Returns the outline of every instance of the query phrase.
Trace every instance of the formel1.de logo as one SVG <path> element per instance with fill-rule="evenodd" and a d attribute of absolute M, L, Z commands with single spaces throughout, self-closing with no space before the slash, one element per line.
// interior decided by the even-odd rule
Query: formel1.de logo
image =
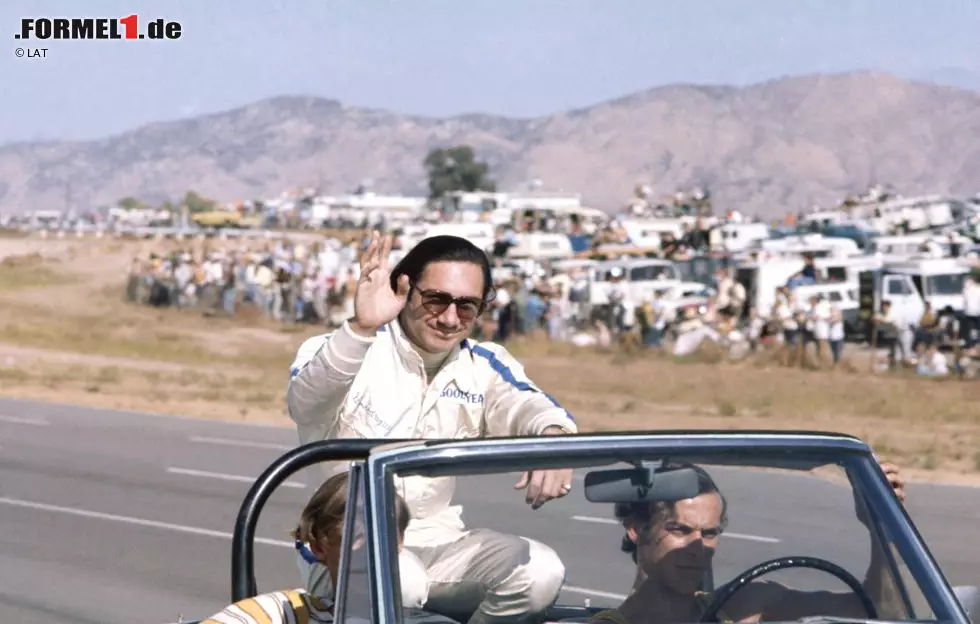
<path fill-rule="evenodd" d="M 178 40 L 182 34 L 182 28 L 179 22 L 159 18 L 143 20 L 135 14 L 120 18 L 22 18 L 20 32 L 13 37 L 18 40 L 113 40 L 117 39 L 138 40 L 144 39 L 157 40 Z"/>

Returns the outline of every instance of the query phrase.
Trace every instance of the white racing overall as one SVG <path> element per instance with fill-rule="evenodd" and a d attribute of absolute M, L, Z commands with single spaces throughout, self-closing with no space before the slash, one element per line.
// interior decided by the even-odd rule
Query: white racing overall
<path fill-rule="evenodd" d="M 300 442 L 345 438 L 438 439 L 541 434 L 548 426 L 559 426 L 570 432 L 577 431 L 570 414 L 528 380 L 522 366 L 500 345 L 467 340 L 453 349 L 439 373 L 427 384 L 423 362 L 395 321 L 382 328 L 374 338 L 366 339 L 352 332 L 347 323 L 335 332 L 310 338 L 300 348 L 292 368 L 287 397 L 290 416 L 297 424 Z M 408 505 L 411 515 L 400 564 L 405 606 L 423 599 L 426 609 L 453 616 L 473 614 L 474 622 L 516 620 L 541 612 L 555 602 L 566 570 L 554 550 L 533 540 L 482 529 L 467 530 L 461 519 L 461 507 L 452 505 L 456 479 L 413 477 L 396 480 L 396 487 Z M 424 582 L 410 581 L 405 575 L 424 578 Z M 327 467 L 328 475 L 343 467 Z M 408 590 L 407 581 L 417 585 Z"/>

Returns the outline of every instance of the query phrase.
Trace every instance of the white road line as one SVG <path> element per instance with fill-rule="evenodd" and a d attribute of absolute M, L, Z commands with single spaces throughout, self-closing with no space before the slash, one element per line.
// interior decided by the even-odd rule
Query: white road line
<path fill-rule="evenodd" d="M 2 402 L 65 408 L 73 411 L 72 417 L 75 421 L 81 418 L 112 416 L 126 419 L 141 418 L 170 420 L 197 423 L 207 426 L 219 426 L 242 427 L 268 429 L 295 430 L 295 424 L 280 424 L 256 422 L 225 421 L 191 416 L 117 409 L 101 407 L 97 408 L 56 401 L 45 401 L 22 399 L 2 398 Z"/>
<path fill-rule="evenodd" d="M 627 597 L 626 595 L 573 586 L 567 585 L 568 584 L 562 586 L 561 590 L 595 597 L 604 598 L 620 601 L 624 601 Z"/>
<path fill-rule="evenodd" d="M 166 473 L 188 476 L 208 478 L 229 481 L 233 481 L 253 484 L 256 478 L 242 475 L 235 475 L 205 471 L 172 467 L 167 467 Z M 295 481 L 286 481 L 281 484 L 281 487 L 287 487 L 301 489 L 306 489 L 306 484 Z"/>
<path fill-rule="evenodd" d="M 20 424 L 38 426 L 50 426 L 50 424 L 47 420 L 39 418 L 29 418 L 12 416 L 0 415 L 0 423 Z"/>
<path fill-rule="evenodd" d="M 765 543 L 780 543 L 780 539 L 770 537 L 747 534 L 735 533 L 736 532 L 725 531 L 722 535 L 722 537 Z"/>
<path fill-rule="evenodd" d="M 0 504 L 16 507 L 61 514 L 133 525 L 164 530 L 179 533 L 226 539 L 230 539 L 234 536 L 230 533 L 183 525 L 81 509 L 10 498 L 0 497 Z M 579 594 L 622 601 L 626 599 L 625 595 L 568 585 L 564 585 L 561 590 Z M 254 543 L 293 549 L 295 547 L 292 542 L 256 537 Z"/>
<path fill-rule="evenodd" d="M 769 537 L 738 533 L 726 531 L 721 535 L 724 537 L 749 541 L 753 541 L 765 543 L 780 543 L 780 539 Z M 605 518 L 585 516 L 572 516 L 572 520 L 591 523 L 617 525 L 621 524 L 618 520 L 611 518 Z"/>
<path fill-rule="evenodd" d="M 190 442 L 196 443 L 231 446 L 235 446 L 247 448 L 257 448 L 284 451 L 293 449 L 295 446 L 271 443 L 258 442 L 212 437 L 194 436 L 190 438 Z"/>
<path fill-rule="evenodd" d="M 0 504 L 23 508 L 88 518 L 115 522 L 188 534 L 229 539 L 233 537 L 231 533 L 144 519 L 87 510 L 70 507 L 59 506 L 23 500 L 0 497 Z M 274 546 L 294 548 L 294 544 L 290 542 L 257 537 L 254 542 Z"/>
<path fill-rule="evenodd" d="M 618 525 L 621 523 L 617 520 L 612 518 L 604 518 L 585 516 L 572 516 L 571 519 L 577 521 L 601 524 L 607 524 Z"/>

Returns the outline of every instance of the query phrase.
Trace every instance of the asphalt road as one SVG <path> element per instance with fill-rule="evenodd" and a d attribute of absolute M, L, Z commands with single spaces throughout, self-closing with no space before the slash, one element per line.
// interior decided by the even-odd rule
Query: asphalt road
<path fill-rule="evenodd" d="M 191 620 L 207 616 L 226 605 L 230 583 L 230 535 L 237 509 L 252 479 L 296 440 L 293 430 L 6 400 L 0 400 L 0 622 L 90 623 L 171 622 L 181 615 Z M 768 557 L 814 554 L 835 561 L 861 577 L 868 557 L 858 545 L 867 543 L 859 525 L 835 522 L 835 511 L 848 510 L 849 494 L 838 485 L 816 478 L 718 469 L 714 474 L 729 500 L 731 521 L 716 557 L 716 577 L 722 580 Z M 546 542 L 558 551 L 569 571 L 562 602 L 614 604 L 629 590 L 633 576 L 632 563 L 619 549 L 622 533 L 607 508 L 586 502 L 577 487 L 570 496 L 532 513 L 512 489 L 516 475 L 463 479 L 457 488 L 467 524 L 520 534 Z M 974 538 L 980 510 L 980 488 L 912 484 L 909 488 L 909 510 L 952 584 L 980 584 L 980 545 Z M 299 474 L 268 503 L 258 530 L 257 578 L 261 591 L 295 586 L 300 583 L 288 534 L 309 494 Z M 790 578 L 792 583 L 834 588 L 833 581 L 809 572 Z"/>

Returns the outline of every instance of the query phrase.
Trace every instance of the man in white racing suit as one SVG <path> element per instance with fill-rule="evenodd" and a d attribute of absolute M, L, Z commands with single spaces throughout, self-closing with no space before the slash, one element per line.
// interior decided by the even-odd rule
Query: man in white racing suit
<path fill-rule="evenodd" d="M 334 332 L 309 339 L 300 348 L 292 368 L 287 397 L 290 416 L 297 424 L 300 442 L 344 438 L 469 438 L 516 435 L 562 435 L 578 431 L 569 413 L 528 379 L 523 369 L 501 345 L 476 342 L 467 339 L 473 325 L 492 297 L 491 269 L 486 253 L 462 237 L 436 236 L 421 241 L 390 272 L 387 265 L 392 241 L 375 233 L 361 260 L 353 316 Z M 483 529 L 466 530 L 461 519 L 461 506 L 453 506 L 454 479 L 409 477 L 396 483 L 412 514 L 404 544 L 413 561 L 399 560 L 402 574 L 424 574 L 428 584 L 425 609 L 476 622 L 518 621 L 540 613 L 554 603 L 564 579 L 565 567 L 552 549 L 534 540 Z M 534 510 L 550 499 L 565 496 L 571 490 L 572 470 L 539 470 L 524 474 L 514 488 L 525 490 L 525 500 Z"/>

